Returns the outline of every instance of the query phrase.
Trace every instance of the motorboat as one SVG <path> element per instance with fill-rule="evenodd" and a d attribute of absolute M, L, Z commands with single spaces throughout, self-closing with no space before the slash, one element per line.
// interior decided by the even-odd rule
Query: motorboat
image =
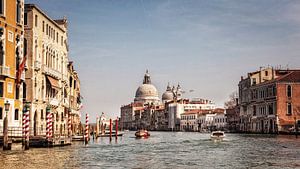
<path fill-rule="evenodd" d="M 224 140 L 222 139 L 226 136 L 225 135 L 223 131 L 213 131 L 210 136 L 212 140 Z"/>
<path fill-rule="evenodd" d="M 139 138 L 143 138 L 151 136 L 150 135 L 148 131 L 146 130 L 138 130 L 135 134 L 136 137 Z"/>

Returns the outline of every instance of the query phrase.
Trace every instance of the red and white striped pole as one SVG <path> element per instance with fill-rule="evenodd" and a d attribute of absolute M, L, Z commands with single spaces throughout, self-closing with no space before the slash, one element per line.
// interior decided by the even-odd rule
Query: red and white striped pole
<path fill-rule="evenodd" d="M 50 120 L 51 122 L 50 112 L 46 112 L 47 114 L 47 119 L 46 132 L 46 136 L 48 143 L 50 140 Z"/>
<path fill-rule="evenodd" d="M 85 135 L 85 144 L 87 144 L 89 140 L 89 116 L 87 112 L 86 114 L 86 122 Z"/>
<path fill-rule="evenodd" d="M 29 120 L 30 122 L 29 115 L 29 111 L 27 110 L 25 114 L 26 114 L 25 129 L 25 134 L 26 138 L 25 143 L 25 148 L 26 150 L 29 149 Z"/>
<path fill-rule="evenodd" d="M 49 121 L 49 140 L 52 140 L 53 136 L 53 113 L 49 113 L 50 120 Z"/>
<path fill-rule="evenodd" d="M 22 128 L 23 143 L 24 148 L 25 146 L 25 141 L 26 137 L 25 132 L 26 116 L 26 110 L 24 107 L 23 115 Z"/>

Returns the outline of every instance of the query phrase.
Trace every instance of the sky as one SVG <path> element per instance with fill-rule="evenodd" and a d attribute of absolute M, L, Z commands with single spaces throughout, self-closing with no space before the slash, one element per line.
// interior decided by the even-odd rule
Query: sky
<path fill-rule="evenodd" d="M 81 93 L 84 98 L 82 113 L 89 113 L 92 122 L 102 111 L 109 117 L 115 117 L 120 116 L 120 107 L 133 101 L 136 89 L 142 82 L 146 69 L 148 69 L 152 79 L 152 83 L 157 87 L 160 97 L 166 89 L 168 82 L 173 85 L 180 84 L 185 92 L 184 98 L 193 98 L 198 97 L 212 100 L 221 108 L 232 92 L 236 91 L 239 80 L 249 72 L 257 70 L 261 67 L 271 66 L 285 68 L 300 68 L 300 0 L 250 0 L 246 1 L 236 0 L 150 0 L 30 0 L 26 0 L 25 3 L 35 3 L 53 19 L 67 17 L 69 25 L 68 39 L 70 60 L 74 61 L 75 67 L 79 75 L 81 83 Z"/>

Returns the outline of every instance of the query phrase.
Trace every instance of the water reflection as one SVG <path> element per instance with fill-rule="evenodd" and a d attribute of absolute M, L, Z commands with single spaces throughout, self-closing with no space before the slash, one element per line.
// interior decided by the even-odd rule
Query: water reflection
<path fill-rule="evenodd" d="M 254 167 L 261 168 L 293 168 L 300 167 L 300 140 L 292 136 L 253 135 L 226 134 L 226 138 L 221 142 L 211 142 L 209 134 L 191 133 L 185 133 L 179 132 L 175 133 L 161 132 L 151 132 L 151 136 L 146 139 L 136 139 L 133 132 L 128 132 L 122 137 L 118 137 L 118 140 L 113 139 L 110 143 L 109 138 L 99 138 L 91 141 L 87 146 L 80 142 L 74 142 L 72 146 L 47 149 L 31 149 L 27 151 L 0 151 L 0 168 L 96 168 L 250 168 Z"/>

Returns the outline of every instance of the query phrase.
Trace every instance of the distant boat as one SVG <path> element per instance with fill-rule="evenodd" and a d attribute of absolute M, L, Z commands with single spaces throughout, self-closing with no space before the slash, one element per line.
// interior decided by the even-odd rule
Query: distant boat
<path fill-rule="evenodd" d="M 215 131 L 213 132 L 212 132 L 210 136 L 212 140 L 224 140 L 222 139 L 226 136 L 225 135 L 223 131 Z"/>
<path fill-rule="evenodd" d="M 110 131 L 108 130 L 103 133 L 98 133 L 100 134 L 96 137 L 110 137 Z M 123 136 L 124 133 L 122 132 L 118 132 L 117 136 Z M 111 133 L 112 137 L 114 137 L 116 136 L 116 132 L 114 131 L 112 131 L 112 135 Z"/>
<path fill-rule="evenodd" d="M 73 141 L 83 141 L 84 140 L 84 136 L 82 135 L 73 135 L 72 138 Z"/>
<path fill-rule="evenodd" d="M 143 138 L 151 136 L 150 135 L 148 131 L 146 130 L 138 130 L 135 134 L 136 137 L 139 138 Z"/>

